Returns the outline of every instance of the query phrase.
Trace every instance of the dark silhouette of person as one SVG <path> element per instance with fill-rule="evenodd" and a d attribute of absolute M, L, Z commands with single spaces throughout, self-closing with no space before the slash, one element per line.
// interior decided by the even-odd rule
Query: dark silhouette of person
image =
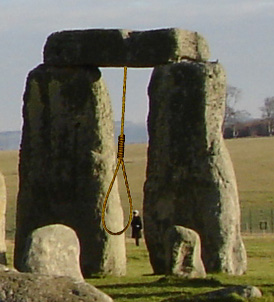
<path fill-rule="evenodd" d="M 134 210 L 133 213 L 133 218 L 131 223 L 132 231 L 132 238 L 136 238 L 135 239 L 136 246 L 139 246 L 139 240 L 142 236 L 141 229 L 142 231 L 142 221 L 140 215 L 139 217 L 139 212 L 138 210 Z"/>

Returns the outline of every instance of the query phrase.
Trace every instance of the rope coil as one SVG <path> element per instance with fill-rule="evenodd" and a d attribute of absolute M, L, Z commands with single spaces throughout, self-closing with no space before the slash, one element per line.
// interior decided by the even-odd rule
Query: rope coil
<path fill-rule="evenodd" d="M 120 135 L 118 138 L 118 149 L 117 158 L 119 159 L 123 159 L 124 155 L 124 149 L 125 139 L 125 135 Z"/>
<path fill-rule="evenodd" d="M 104 228 L 109 234 L 114 235 L 120 235 L 126 231 L 130 225 L 132 220 L 133 212 L 133 208 L 131 196 L 129 186 L 127 179 L 126 171 L 124 162 L 123 157 L 124 159 L 124 146 L 125 144 L 124 125 L 125 101 L 126 89 L 127 67 L 124 67 L 124 74 L 123 93 L 122 106 L 121 129 L 121 133 L 119 137 L 118 138 L 118 149 L 117 156 L 118 160 L 116 168 L 113 177 L 106 195 L 105 198 L 102 209 L 102 223 Z M 122 165 L 122 169 L 129 202 L 130 209 L 129 218 L 127 224 L 122 230 L 117 232 L 113 232 L 107 228 L 105 221 L 105 215 L 107 204 L 108 198 L 112 189 L 113 185 L 119 169 L 120 165 Z"/>

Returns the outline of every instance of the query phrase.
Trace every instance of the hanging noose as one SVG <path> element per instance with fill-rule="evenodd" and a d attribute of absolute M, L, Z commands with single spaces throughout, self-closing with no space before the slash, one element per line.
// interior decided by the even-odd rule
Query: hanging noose
<path fill-rule="evenodd" d="M 132 220 L 132 214 L 133 208 L 131 196 L 129 186 L 127 179 L 126 171 L 123 156 L 124 158 L 124 146 L 125 142 L 124 127 L 125 102 L 126 88 L 127 70 L 127 68 L 125 65 L 124 70 L 123 95 L 122 102 L 122 106 L 121 129 L 121 133 L 119 137 L 118 138 L 118 151 L 117 156 L 118 160 L 116 168 L 113 177 L 106 195 L 105 198 L 102 209 L 102 223 L 104 228 L 109 234 L 114 235 L 120 235 L 126 231 L 130 225 Z M 127 192 L 130 208 L 129 218 L 127 224 L 122 230 L 117 232 L 113 232 L 107 228 L 105 220 L 105 215 L 107 204 L 108 198 L 113 186 L 113 184 L 117 175 L 120 165 L 122 166 L 123 175 Z"/>

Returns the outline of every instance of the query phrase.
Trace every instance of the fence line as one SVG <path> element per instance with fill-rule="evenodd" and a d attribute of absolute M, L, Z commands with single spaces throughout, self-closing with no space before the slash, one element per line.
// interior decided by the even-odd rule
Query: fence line
<path fill-rule="evenodd" d="M 242 209 L 241 210 L 241 231 L 244 233 L 274 233 L 274 208 L 263 208 L 259 209 L 253 208 L 244 208 Z"/>

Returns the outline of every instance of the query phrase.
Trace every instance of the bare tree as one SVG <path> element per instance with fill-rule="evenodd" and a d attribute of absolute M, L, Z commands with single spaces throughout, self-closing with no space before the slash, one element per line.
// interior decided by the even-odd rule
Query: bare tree
<path fill-rule="evenodd" d="M 236 121 L 234 121 L 236 113 L 236 106 L 238 103 L 240 99 L 241 94 L 241 90 L 239 88 L 232 86 L 229 85 L 227 86 L 226 97 L 225 111 L 224 122 L 226 124 L 232 124 Z"/>
<path fill-rule="evenodd" d="M 271 136 L 273 135 L 274 131 L 274 97 L 268 97 L 264 99 L 264 106 L 260 107 L 260 109 L 262 112 L 262 117 L 267 121 L 268 135 Z"/>
<path fill-rule="evenodd" d="M 233 130 L 233 137 L 237 137 L 237 133 L 236 124 L 247 121 L 252 116 L 245 110 L 237 110 L 236 107 L 240 100 L 241 95 L 241 91 L 239 88 L 232 86 L 228 85 L 227 87 L 226 98 L 225 110 L 223 128 L 223 132 L 227 126 L 231 127 Z"/>

